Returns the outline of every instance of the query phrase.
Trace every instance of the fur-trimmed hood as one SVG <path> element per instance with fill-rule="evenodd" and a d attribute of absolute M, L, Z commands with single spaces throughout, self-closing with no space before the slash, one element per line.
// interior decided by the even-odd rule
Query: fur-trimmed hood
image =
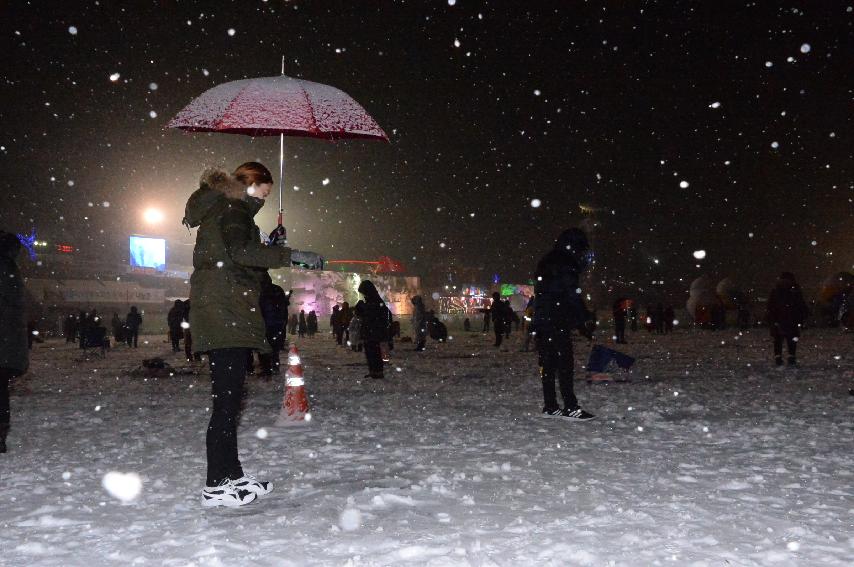
<path fill-rule="evenodd" d="M 199 226 L 205 218 L 212 214 L 219 214 L 228 204 L 228 200 L 242 200 L 246 195 L 245 186 L 225 170 L 218 168 L 211 168 L 204 171 L 200 179 L 200 187 L 188 199 L 185 210 L 184 224 L 191 228 Z"/>

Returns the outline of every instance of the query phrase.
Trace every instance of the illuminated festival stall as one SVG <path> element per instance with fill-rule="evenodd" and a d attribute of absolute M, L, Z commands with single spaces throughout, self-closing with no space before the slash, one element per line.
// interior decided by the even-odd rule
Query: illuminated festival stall
<path fill-rule="evenodd" d="M 286 290 L 293 290 L 289 311 L 296 312 L 300 310 L 315 311 L 319 317 L 331 314 L 333 307 L 346 301 L 353 307 L 361 297 L 357 290 L 359 285 L 363 279 L 370 279 L 375 285 L 381 296 L 395 316 L 407 315 L 411 313 L 412 306 L 410 300 L 414 296 L 420 294 L 420 278 L 412 276 L 402 276 L 383 274 L 370 274 L 322 270 L 308 270 L 297 268 L 269 270 L 274 282 Z"/>

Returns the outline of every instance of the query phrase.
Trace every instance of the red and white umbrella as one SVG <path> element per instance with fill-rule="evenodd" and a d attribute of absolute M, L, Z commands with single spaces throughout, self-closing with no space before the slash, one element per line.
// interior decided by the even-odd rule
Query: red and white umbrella
<path fill-rule="evenodd" d="M 346 93 L 331 86 L 290 77 L 283 75 L 233 81 L 209 89 L 186 106 L 166 126 L 191 132 L 218 132 L 258 136 L 280 135 L 279 226 L 282 224 L 283 202 L 282 192 L 284 171 L 284 136 L 299 136 L 330 140 L 349 139 L 375 139 L 388 141 L 387 135 L 367 111 Z"/>

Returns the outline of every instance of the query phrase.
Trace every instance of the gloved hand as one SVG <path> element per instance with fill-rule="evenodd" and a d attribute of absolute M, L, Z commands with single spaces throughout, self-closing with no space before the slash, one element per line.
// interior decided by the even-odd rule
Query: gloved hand
<path fill-rule="evenodd" d="M 287 247 L 287 242 L 286 229 L 282 225 L 278 225 L 270 234 L 268 243 L 270 246 L 274 246 Z"/>
<path fill-rule="evenodd" d="M 323 269 L 324 258 L 315 252 L 295 250 L 291 249 L 291 264 L 297 266 L 310 269 Z"/>

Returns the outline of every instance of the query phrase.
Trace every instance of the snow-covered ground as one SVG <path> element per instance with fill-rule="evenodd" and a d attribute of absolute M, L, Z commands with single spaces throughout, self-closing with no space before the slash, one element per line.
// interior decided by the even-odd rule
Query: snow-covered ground
<path fill-rule="evenodd" d="M 161 355 L 180 366 L 160 336 L 133 352 L 121 346 L 102 359 L 78 360 L 81 352 L 58 341 L 35 346 L 31 376 L 15 385 L 10 452 L 0 457 L 0 564 L 12 566 L 371 565 L 851 565 L 854 557 L 854 399 L 846 392 L 854 383 L 854 336 L 811 329 L 801 341 L 801 369 L 785 372 L 772 369 L 766 329 L 738 332 L 681 331 L 665 338 L 636 332 L 625 350 L 639 358 L 633 384 L 575 385 L 582 404 L 601 418 L 585 424 L 539 418 L 542 400 L 535 355 L 518 352 L 521 338 L 515 334 L 507 352 L 495 352 L 487 335 L 459 333 L 449 345 L 430 344 L 427 353 L 414 353 L 411 344 L 399 344 L 384 382 L 365 380 L 364 356 L 335 346 L 327 335 L 300 341 L 314 420 L 306 428 L 273 428 L 283 396 L 281 378 L 267 384 L 252 376 L 239 438 L 244 469 L 276 483 L 274 494 L 238 510 L 202 509 L 199 500 L 205 472 L 204 434 L 209 414 L 208 374 L 149 379 L 130 374 L 143 358 Z M 139 474 L 143 492 L 126 504 L 103 489 L 103 477 L 110 471 Z M 589 347 L 576 345 L 580 359 Z"/>

